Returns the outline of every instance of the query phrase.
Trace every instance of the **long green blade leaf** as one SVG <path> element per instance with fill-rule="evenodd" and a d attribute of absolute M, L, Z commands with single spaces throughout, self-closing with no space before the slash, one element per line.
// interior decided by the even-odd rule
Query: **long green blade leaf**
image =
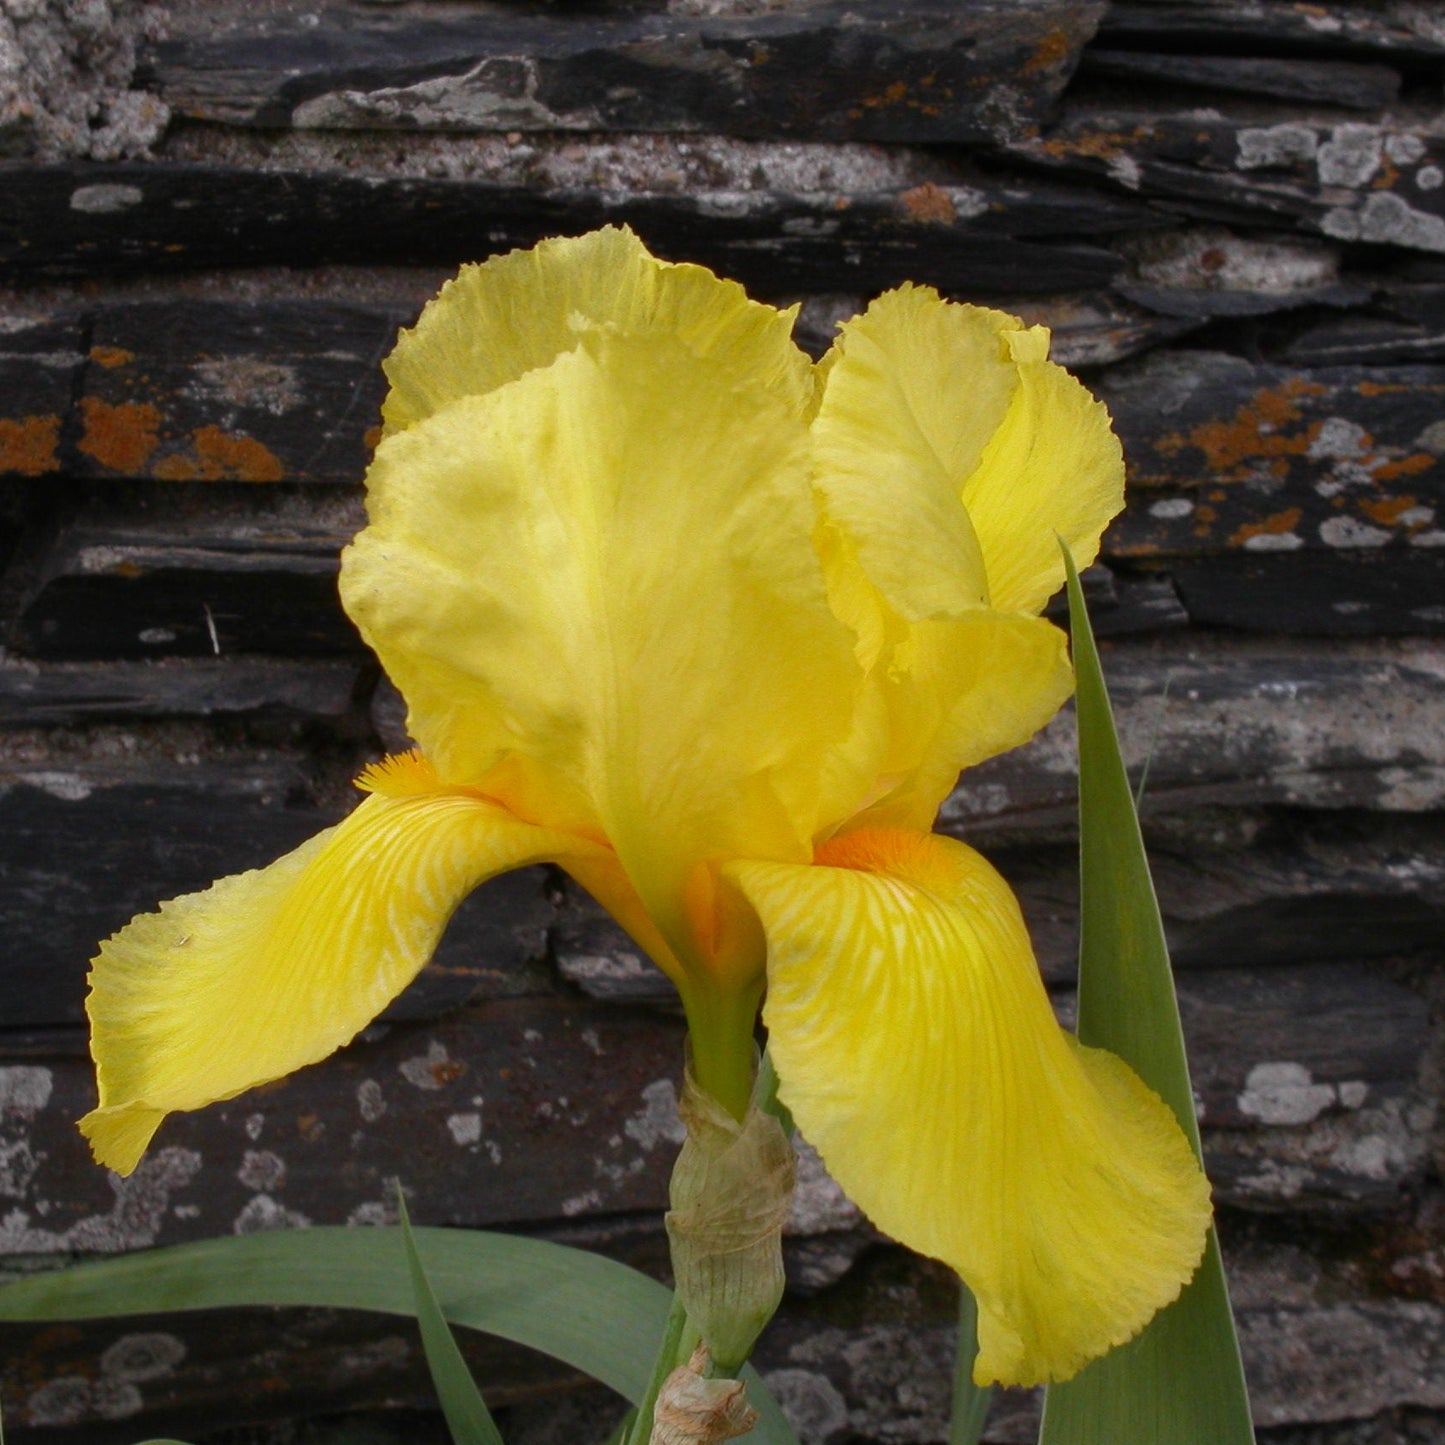
<path fill-rule="evenodd" d="M 401 1233 L 404 1242 L 418 1323 L 428 1367 L 454 1445 L 503 1445 L 499 1431 L 474 1381 L 429 1282 L 412 1232 L 404 1200 L 398 1187 L 397 1193 Z"/>
<path fill-rule="evenodd" d="M 1200 1145 L 1177 1005 L 1161 919 L 1099 661 L 1076 572 L 1065 549 L 1077 694 L 1080 769 L 1081 926 L 1078 1033 L 1082 1041 L 1120 1054 L 1171 1107 L 1199 1155 Z M 1075 1380 L 1048 1388 L 1040 1445 L 1254 1445 L 1248 1399 L 1218 1246 L 1212 1229 L 1205 1260 L 1178 1300 L 1156 1317 L 1140 1336 L 1087 1367 Z"/>
<path fill-rule="evenodd" d="M 411 1284 L 396 1228 L 321 1227 L 226 1238 L 150 1251 L 28 1277 L 0 1286 L 0 1320 L 57 1320 L 247 1306 L 318 1306 L 414 1315 Z M 647 1386 L 652 1344 L 662 1336 L 671 1300 L 671 1291 L 636 1270 L 596 1255 L 546 1241 L 490 1233 L 422 1227 L 413 1232 L 428 1277 L 443 1282 L 440 1303 L 447 1320 L 537 1349 L 574 1367 L 637 1403 Z M 754 1445 L 797 1445 L 796 1437 L 755 1372 L 746 1369 L 749 1400 L 759 1412 L 759 1423 L 747 1438 Z"/>

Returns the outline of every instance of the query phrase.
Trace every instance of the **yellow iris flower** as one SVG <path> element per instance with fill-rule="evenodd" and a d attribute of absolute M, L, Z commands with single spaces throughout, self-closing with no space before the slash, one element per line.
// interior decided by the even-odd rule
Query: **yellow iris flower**
<path fill-rule="evenodd" d="M 101 1105 L 81 1122 L 99 1160 L 124 1173 L 135 1166 L 165 1114 L 228 1098 L 328 1055 L 370 1021 L 423 967 L 458 901 L 492 874 L 544 860 L 559 864 L 603 903 L 682 991 L 700 1085 L 741 1117 L 750 1091 L 752 1029 L 760 998 L 784 1101 L 841 1184 L 883 1231 L 957 1268 L 979 1300 L 979 1382 L 1059 1380 L 1139 1330 L 1195 1270 L 1209 1220 L 1208 1188 L 1171 1113 L 1117 1058 L 1079 1045 L 1056 1026 L 1014 897 L 982 856 L 928 830 L 960 769 L 1027 740 L 1057 709 L 1072 687 L 1063 634 L 1038 614 L 1061 583 L 1060 536 L 1084 566 L 1122 500 L 1122 459 L 1103 407 L 1047 357 L 1047 331 L 907 285 L 874 301 L 816 366 L 791 342 L 792 319 L 697 266 L 659 263 L 628 230 L 608 229 L 465 268 L 390 356 L 384 433 L 367 478 L 370 523 L 343 555 L 343 603 L 405 697 L 419 751 L 386 759 L 358 779 L 367 796 L 347 819 L 275 863 L 162 905 L 101 945 L 88 996 Z"/>

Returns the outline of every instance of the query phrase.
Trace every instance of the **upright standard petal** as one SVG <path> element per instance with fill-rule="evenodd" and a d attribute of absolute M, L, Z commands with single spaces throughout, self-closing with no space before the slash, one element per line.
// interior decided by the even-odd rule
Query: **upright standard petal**
<path fill-rule="evenodd" d="M 815 428 L 820 484 L 830 516 L 854 539 L 865 573 L 895 610 L 908 621 L 954 614 L 983 599 L 999 610 L 1036 614 L 1064 579 L 1054 534 L 1068 541 L 1081 567 L 1093 560 L 1102 530 L 1123 505 L 1123 462 L 1106 410 L 1079 383 L 1047 358 L 1049 334 L 998 311 L 944 302 L 931 288 L 904 287 L 884 295 L 843 328 L 826 372 Z"/>
<path fill-rule="evenodd" d="M 904 286 L 877 299 L 862 315 L 845 324 L 826 362 L 821 399 L 813 426 L 818 485 L 829 517 L 852 541 L 864 573 L 896 612 L 909 621 L 953 615 L 989 603 L 988 580 L 979 540 L 960 496 L 963 483 L 974 471 L 1008 409 L 1018 374 L 1001 338 L 1006 329 L 1021 324 L 1000 311 L 946 304 L 930 288 Z"/>
<path fill-rule="evenodd" d="M 865 683 L 848 749 L 837 757 L 829 818 L 853 829 L 862 824 L 927 830 L 961 770 L 1027 741 L 1046 724 L 1070 694 L 1074 683 L 1063 632 L 1044 619 L 986 608 L 970 609 L 957 616 L 909 622 L 897 613 L 864 575 L 851 543 L 831 527 L 823 532 L 822 552 L 833 610 L 854 630 Z"/>
<path fill-rule="evenodd" d="M 743 862 L 728 870 L 759 914 L 768 939 L 769 990 L 764 1015 L 785 1102 L 846 1191 L 888 1234 L 955 1267 L 977 1296 L 980 1313 L 976 1381 L 1021 1385 L 1070 1377 L 1088 1361 L 1134 1335 L 1188 1281 L 1202 1255 L 1210 1214 L 1208 1186 L 1172 1113 L 1117 1057 L 1081 1046 L 1057 1027 L 1017 907 L 1006 885 L 980 856 L 952 839 L 871 829 L 839 838 L 820 851 L 818 867 Z"/>
<path fill-rule="evenodd" d="M 80 1122 L 98 1160 L 125 1175 L 134 1168 L 166 1113 L 225 1099 L 323 1058 L 367 1025 L 427 962 L 452 912 L 467 893 L 489 876 L 526 864 L 594 851 L 581 840 L 520 822 L 488 799 L 439 787 L 428 765 L 408 754 L 363 776 L 372 793 L 348 818 L 266 868 L 225 878 L 208 889 L 163 903 L 158 912 L 139 916 L 105 943 L 92 966 L 88 1004 L 100 1105 Z"/>
<path fill-rule="evenodd" d="M 1080 570 L 1094 561 L 1105 526 L 1123 508 L 1125 462 L 1105 406 L 1065 370 L 1047 360 L 1048 335 L 1041 327 L 1003 335 L 1018 369 L 1019 383 L 1003 419 L 961 492 L 984 554 L 993 606 L 1036 616 L 1065 580 L 1058 539 L 1067 543 Z"/>
<path fill-rule="evenodd" d="M 637 338 L 606 330 L 581 334 L 578 348 L 486 396 L 463 398 L 380 444 L 369 478 L 371 523 L 343 557 L 342 593 L 347 607 L 408 701 L 411 730 L 446 781 L 484 786 L 525 818 L 595 830 L 609 841 L 648 913 L 679 958 L 706 971 L 706 921 L 689 915 L 688 901 L 707 892 L 693 877 L 698 867 L 733 856 L 805 859 L 811 854 L 827 753 L 847 731 L 860 678 L 849 631 L 829 609 L 813 538 L 816 522 L 804 423 L 745 372 L 719 357 L 701 357 L 674 337 Z"/>
<path fill-rule="evenodd" d="M 387 432 L 405 428 L 463 397 L 495 390 L 577 346 L 578 329 L 610 327 L 627 334 L 669 336 L 700 355 L 724 356 L 799 413 L 811 402 L 811 364 L 790 338 L 796 308 L 784 312 L 749 299 L 741 286 L 694 264 L 672 264 L 653 258 L 630 228 L 608 227 L 574 238 L 555 238 L 461 270 L 424 309 L 414 329 L 403 331 L 384 368 L 392 388 L 382 411 Z"/>

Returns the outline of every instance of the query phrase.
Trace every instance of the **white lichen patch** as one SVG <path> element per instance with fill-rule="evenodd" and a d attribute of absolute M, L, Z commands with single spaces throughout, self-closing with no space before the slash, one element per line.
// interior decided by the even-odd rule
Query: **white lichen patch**
<path fill-rule="evenodd" d="M 379 1121 L 386 1112 L 387 1106 L 381 1085 L 375 1079 L 364 1079 L 357 1087 L 356 1093 L 358 1110 L 363 1121 L 369 1124 Z"/>
<path fill-rule="evenodd" d="M 91 1380 L 78 1376 L 60 1376 L 39 1387 L 26 1400 L 25 1407 L 30 1424 L 42 1426 L 65 1426 L 79 1423 L 91 1413 L 93 1393 Z"/>
<path fill-rule="evenodd" d="M 1341 515 L 1328 518 L 1321 522 L 1318 529 L 1320 538 L 1328 546 L 1344 549 L 1381 547 L 1390 541 L 1392 535 L 1388 530 L 1368 524 L 1350 516 Z"/>
<path fill-rule="evenodd" d="M 1250 551 L 1292 551 L 1304 546 L 1303 539 L 1293 532 L 1270 533 L 1256 533 L 1246 538 L 1243 544 L 1244 549 Z"/>
<path fill-rule="evenodd" d="M 259 1192 L 268 1192 L 284 1186 L 287 1171 L 285 1163 L 277 1154 L 268 1150 L 249 1150 L 244 1153 L 241 1166 L 237 1172 L 237 1178 L 246 1188 Z"/>
<path fill-rule="evenodd" d="M 1320 185 L 1359 188 L 1369 182 L 1380 167 L 1383 136 L 1379 127 L 1357 122 L 1335 125 L 1328 141 L 1319 146 L 1315 159 Z"/>
<path fill-rule="evenodd" d="M 1429 251 L 1445 251 L 1445 217 L 1412 207 L 1395 192 L 1377 191 L 1371 193 L 1361 206 L 1337 206 L 1325 213 L 1319 226 L 1325 234 L 1344 240 L 1397 245 Z"/>
<path fill-rule="evenodd" d="M 272 415 L 282 415 L 298 407 L 306 395 L 294 366 L 253 356 L 232 356 L 199 361 L 186 388 L 188 395 L 208 404 L 220 403 L 229 407 L 264 411 Z"/>
<path fill-rule="evenodd" d="M 38 1168 L 38 1163 L 27 1141 L 23 1140 L 0 1142 L 0 1197 L 16 1199 L 24 1198 Z"/>
<path fill-rule="evenodd" d="M 600 1208 L 603 1203 L 601 1193 L 596 1189 L 591 1189 L 563 1201 L 560 1207 L 562 1215 L 570 1218 Z"/>
<path fill-rule="evenodd" d="M 413 1086 L 424 1091 L 438 1091 L 465 1067 L 452 1061 L 445 1045 L 434 1039 L 429 1042 L 426 1054 L 411 1057 L 398 1064 L 398 1072 Z"/>
<path fill-rule="evenodd" d="M 1334 1085 L 1314 1083 L 1310 1070 L 1295 1062 L 1266 1062 L 1254 1066 L 1247 1077 L 1244 1091 L 1238 1096 L 1237 1104 L 1241 1113 L 1270 1125 L 1297 1125 L 1311 1122 L 1338 1101 Z"/>
<path fill-rule="evenodd" d="M 1281 124 L 1269 127 L 1241 129 L 1237 137 L 1237 167 L 1242 170 L 1283 168 L 1315 159 L 1319 148 L 1318 136 L 1312 127 L 1295 124 Z"/>
<path fill-rule="evenodd" d="M 53 1073 L 49 1068 L 29 1065 L 0 1066 L 0 1116 L 14 1115 L 25 1121 L 31 1120 L 49 1103 L 54 1083 Z"/>
<path fill-rule="evenodd" d="M 260 1138 L 265 1126 L 265 1115 L 258 1112 L 247 1115 L 242 1124 L 243 1131 L 249 1140 L 256 1141 Z"/>
<path fill-rule="evenodd" d="M 1107 162 L 1107 173 L 1117 182 L 1132 190 L 1138 190 L 1142 182 L 1142 169 L 1137 159 L 1122 151 Z"/>
<path fill-rule="evenodd" d="M 177 1336 L 164 1332 L 142 1332 L 124 1335 L 107 1348 L 100 1357 L 100 1366 L 103 1374 L 119 1380 L 140 1383 L 170 1375 L 187 1354 L 186 1346 Z"/>
<path fill-rule="evenodd" d="M 1445 182 L 1445 172 L 1440 167 L 1433 165 L 1428 165 L 1420 168 L 1414 176 L 1414 181 L 1417 188 L 1422 191 L 1429 192 L 1439 189 Z"/>
<path fill-rule="evenodd" d="M 480 1112 L 453 1113 L 447 1117 L 446 1126 L 454 1142 L 461 1147 L 470 1146 L 474 1148 L 479 1145 L 482 1135 L 482 1116 Z"/>
<path fill-rule="evenodd" d="M 71 802 L 83 801 L 91 795 L 92 786 L 77 773 L 54 770 L 37 770 L 21 775 L 24 783 L 62 801 Z"/>
<path fill-rule="evenodd" d="M 201 1155 L 190 1150 L 170 1146 L 145 1157 L 133 1175 L 123 1179 L 112 1173 L 109 1180 L 116 1199 L 109 1213 L 84 1218 L 65 1231 L 52 1231 L 32 1225 L 30 1213 L 16 1208 L 0 1219 L 0 1255 L 80 1252 L 115 1253 L 152 1245 L 169 1210 L 171 1192 L 189 1184 L 201 1167 Z"/>
<path fill-rule="evenodd" d="M 127 184 L 99 183 L 79 187 L 70 194 L 69 209 L 86 214 L 113 214 L 123 212 L 141 204 L 145 198 L 141 188 Z"/>
<path fill-rule="evenodd" d="M 306 1215 L 287 1208 L 268 1194 L 261 1193 L 256 1195 L 246 1204 L 233 1222 L 233 1233 L 240 1235 L 283 1229 L 310 1227 L 311 1221 Z"/>
<path fill-rule="evenodd" d="M 1161 520 L 1180 520 L 1191 515 L 1195 508 L 1195 503 L 1188 498 L 1166 498 L 1152 502 L 1148 510 L 1151 516 Z"/>
<path fill-rule="evenodd" d="M 537 98 L 539 75 L 533 57 L 496 55 L 482 59 L 462 74 L 431 77 L 405 86 L 379 87 L 373 90 L 346 89 L 314 97 L 296 106 L 292 119 L 295 127 L 320 129 L 398 126 L 432 131 L 534 129 L 548 130 L 605 129 L 594 108 L 556 114 Z"/>
<path fill-rule="evenodd" d="M 662 1144 L 680 1146 L 686 1137 L 686 1130 L 679 1116 L 677 1091 L 672 1080 L 663 1078 L 649 1084 L 640 1091 L 644 1106 L 625 1121 L 623 1128 L 626 1135 L 641 1145 L 644 1150 L 650 1151 Z"/>
<path fill-rule="evenodd" d="M 1357 423 L 1342 416 L 1330 416 L 1321 421 L 1318 432 L 1310 442 L 1306 454 L 1309 459 L 1339 461 L 1361 459 L 1369 453 L 1371 444 L 1369 434 Z"/>
<path fill-rule="evenodd" d="M 1425 154 L 1426 148 L 1424 140 L 1418 135 L 1411 132 L 1396 132 L 1385 137 L 1384 146 L 1385 154 L 1395 165 L 1404 166 L 1414 164 Z"/>

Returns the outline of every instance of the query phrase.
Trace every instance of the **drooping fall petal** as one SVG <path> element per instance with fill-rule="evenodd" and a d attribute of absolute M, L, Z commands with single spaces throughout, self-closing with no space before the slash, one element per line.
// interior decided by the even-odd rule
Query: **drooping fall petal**
<path fill-rule="evenodd" d="M 811 401 L 811 364 L 790 338 L 796 308 L 785 312 L 749 299 L 741 287 L 695 264 L 672 264 L 655 259 L 628 228 L 607 227 L 579 237 L 553 239 L 461 270 L 424 309 L 415 327 L 402 333 L 384 368 L 392 388 L 382 409 L 387 433 L 405 428 L 461 398 L 494 390 L 576 347 L 579 329 L 609 327 L 626 334 L 668 337 L 700 355 L 720 356 L 799 413 Z"/>
<path fill-rule="evenodd" d="M 407 754 L 363 778 L 376 790 L 349 817 L 266 868 L 224 878 L 205 891 L 176 898 L 135 919 L 103 944 L 91 970 L 88 1006 L 100 1094 L 99 1106 L 80 1123 L 99 1161 L 124 1174 L 132 1171 L 166 1113 L 219 1101 L 323 1058 L 368 1024 L 426 963 L 456 905 L 481 881 L 500 871 L 590 850 L 583 841 L 520 822 L 489 800 L 441 788 L 422 761 Z"/>
<path fill-rule="evenodd" d="M 672 336 L 633 337 L 607 330 L 581 333 L 576 349 L 488 395 L 464 397 L 380 444 L 369 479 L 371 523 L 343 557 L 343 600 L 408 702 L 411 730 L 445 781 L 484 785 L 521 816 L 606 835 L 650 916 L 681 958 L 691 954 L 685 899 L 697 866 L 734 856 L 810 857 L 827 753 L 848 727 L 860 677 L 848 628 L 829 610 L 813 538 L 815 523 L 804 422 L 729 361 L 699 356 Z"/>
<path fill-rule="evenodd" d="M 1080 1046 L 1056 1024 L 1012 893 L 983 858 L 953 839 L 868 829 L 823 847 L 817 867 L 741 862 L 728 870 L 761 916 L 769 947 L 769 990 L 765 1013 L 783 1099 L 844 1189 L 888 1234 L 957 1268 L 979 1300 L 978 1383 L 1026 1384 L 1070 1377 L 1090 1359 L 1134 1335 L 1189 1279 L 1201 1258 L 1210 1214 L 1207 1185 L 1171 1112 L 1117 1057 Z"/>

